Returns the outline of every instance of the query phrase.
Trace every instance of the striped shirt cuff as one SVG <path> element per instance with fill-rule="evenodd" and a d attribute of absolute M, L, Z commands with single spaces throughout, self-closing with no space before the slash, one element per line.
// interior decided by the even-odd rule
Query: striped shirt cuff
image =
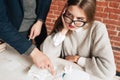
<path fill-rule="evenodd" d="M 34 50 L 32 49 L 36 48 L 36 46 L 32 44 L 28 50 L 23 54 L 27 55 L 31 55 L 29 54 Z"/>

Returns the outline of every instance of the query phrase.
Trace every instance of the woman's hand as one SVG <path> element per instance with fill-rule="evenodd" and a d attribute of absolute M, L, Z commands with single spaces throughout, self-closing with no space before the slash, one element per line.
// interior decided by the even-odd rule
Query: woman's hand
<path fill-rule="evenodd" d="M 63 35 L 67 34 L 68 30 L 67 26 L 64 20 L 63 15 L 60 17 L 62 18 L 62 22 L 64 27 L 62 30 L 62 34 L 65 34 Z"/>
<path fill-rule="evenodd" d="M 54 73 L 54 70 L 53 66 L 50 60 L 46 55 L 41 52 L 36 48 L 35 48 L 30 55 L 30 56 L 32 59 L 34 63 L 38 68 L 47 69 L 54 75 L 55 71 Z"/>
<path fill-rule="evenodd" d="M 80 57 L 81 56 L 75 55 L 77 56 L 69 56 L 65 57 L 65 59 L 72 62 L 77 63 Z"/>
<path fill-rule="evenodd" d="M 43 22 L 38 20 L 32 27 L 31 30 L 29 38 L 32 39 L 33 39 L 38 36 L 41 32 Z"/>

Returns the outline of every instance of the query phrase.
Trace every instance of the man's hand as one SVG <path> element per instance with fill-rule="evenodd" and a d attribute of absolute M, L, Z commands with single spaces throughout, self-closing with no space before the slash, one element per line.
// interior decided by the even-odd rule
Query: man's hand
<path fill-rule="evenodd" d="M 41 32 L 43 22 L 38 20 L 32 27 L 31 30 L 29 37 L 31 39 L 33 39 L 38 36 Z"/>
<path fill-rule="evenodd" d="M 50 60 L 46 55 L 41 52 L 36 48 L 35 48 L 30 55 L 30 56 L 32 59 L 34 63 L 38 68 L 47 69 L 53 74 L 54 74 L 54 69 L 52 64 Z"/>

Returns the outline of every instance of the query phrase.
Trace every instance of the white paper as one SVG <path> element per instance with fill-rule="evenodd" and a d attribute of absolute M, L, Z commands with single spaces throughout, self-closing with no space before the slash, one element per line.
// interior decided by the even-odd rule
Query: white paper
<path fill-rule="evenodd" d="M 34 65 L 33 64 L 30 70 L 29 69 L 27 80 L 75 80 L 73 79 L 78 80 L 89 80 L 89 75 L 85 72 L 78 69 L 74 69 L 74 67 L 70 66 L 68 66 L 68 65 L 63 68 L 63 70 L 59 69 L 58 68 L 56 65 L 57 68 L 55 69 L 56 73 L 56 75 L 55 76 L 51 75 L 51 74 L 48 70 L 44 69 L 39 69 Z M 64 72 L 65 74 L 63 78 L 63 76 Z"/>

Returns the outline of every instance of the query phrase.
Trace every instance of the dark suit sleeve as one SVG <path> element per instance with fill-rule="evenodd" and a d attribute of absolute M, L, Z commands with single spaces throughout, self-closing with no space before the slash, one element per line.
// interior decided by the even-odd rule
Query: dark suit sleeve
<path fill-rule="evenodd" d="M 52 0 L 39 0 L 37 4 L 37 19 L 39 19 L 43 21 L 45 21 L 50 7 L 51 3 Z"/>
<path fill-rule="evenodd" d="M 31 46 L 31 42 L 29 41 L 24 37 L 16 30 L 15 26 L 13 26 L 7 16 L 6 6 L 4 5 L 6 5 L 4 1 L 5 0 L 0 0 L 0 38 L 2 39 L 13 47 L 20 53 L 21 53 L 21 54 L 26 52 L 30 47 Z"/>

